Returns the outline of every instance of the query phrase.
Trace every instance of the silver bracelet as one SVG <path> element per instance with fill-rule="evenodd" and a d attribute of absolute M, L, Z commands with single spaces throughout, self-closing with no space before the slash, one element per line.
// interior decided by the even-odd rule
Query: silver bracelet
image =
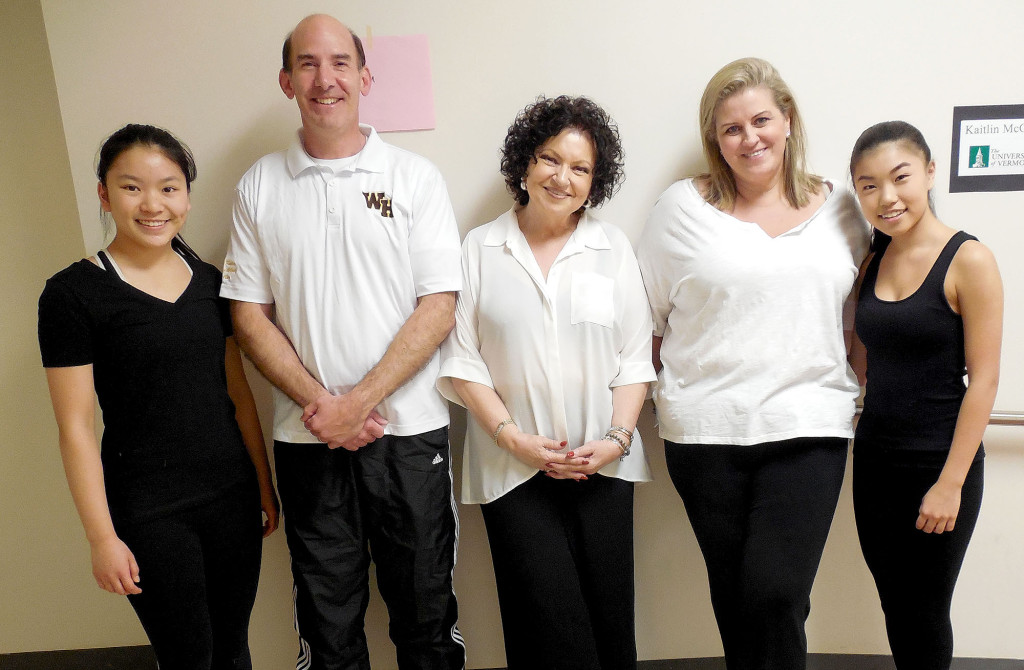
<path fill-rule="evenodd" d="M 604 436 L 604 439 L 615 442 L 620 449 L 621 453 L 619 461 L 623 460 L 630 452 L 630 446 L 620 437 L 613 431 L 609 430 Z"/>
<path fill-rule="evenodd" d="M 633 440 L 634 432 L 629 430 L 623 426 L 612 426 L 608 432 L 621 434 L 626 441 L 629 446 L 631 446 Z"/>
<path fill-rule="evenodd" d="M 499 423 L 496 429 L 492 435 L 492 440 L 497 444 L 498 437 L 504 428 L 509 425 L 516 425 L 514 419 L 508 418 Z"/>

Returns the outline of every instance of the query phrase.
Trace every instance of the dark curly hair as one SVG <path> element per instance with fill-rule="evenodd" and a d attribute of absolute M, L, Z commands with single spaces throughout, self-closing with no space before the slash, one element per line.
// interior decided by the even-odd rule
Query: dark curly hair
<path fill-rule="evenodd" d="M 617 126 L 601 107 L 586 97 L 572 97 L 563 95 L 555 98 L 540 97 L 521 111 L 510 126 L 502 148 L 501 169 L 508 189 L 520 206 L 526 205 L 530 195 L 520 186 L 530 164 L 536 160 L 535 152 L 541 145 L 567 128 L 575 129 L 587 134 L 594 143 L 596 156 L 588 202 L 590 206 L 598 206 L 614 194 L 624 178 L 623 153 Z"/>

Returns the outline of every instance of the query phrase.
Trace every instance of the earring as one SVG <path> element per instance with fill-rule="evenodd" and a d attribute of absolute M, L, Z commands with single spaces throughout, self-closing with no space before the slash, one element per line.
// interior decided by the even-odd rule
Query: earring
<path fill-rule="evenodd" d="M 527 187 L 526 185 L 525 178 L 521 178 L 520 183 L 520 187 L 522 191 L 527 191 Z"/>
<path fill-rule="evenodd" d="M 791 132 L 788 130 L 787 129 L 786 138 L 789 138 L 791 136 Z"/>
<path fill-rule="evenodd" d="M 583 204 L 583 207 L 590 207 L 590 200 L 588 197 Z"/>

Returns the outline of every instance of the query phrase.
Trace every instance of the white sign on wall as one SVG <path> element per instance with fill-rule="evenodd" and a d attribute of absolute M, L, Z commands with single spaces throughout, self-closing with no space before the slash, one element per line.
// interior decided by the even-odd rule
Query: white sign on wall
<path fill-rule="evenodd" d="M 1024 190 L 1024 105 L 998 105 L 988 106 L 954 107 L 953 136 L 950 179 L 950 192 L 1004 191 Z"/>

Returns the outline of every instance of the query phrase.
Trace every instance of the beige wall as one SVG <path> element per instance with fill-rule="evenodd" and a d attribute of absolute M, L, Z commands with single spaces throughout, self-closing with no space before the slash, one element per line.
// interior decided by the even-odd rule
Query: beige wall
<path fill-rule="evenodd" d="M 41 9 L 37 1 L 5 0 L 0 12 L 0 81 L 0 200 L 0 291 L 2 295 L 0 365 L 3 395 L 0 412 L 0 603 L 0 653 L 59 647 L 105 646 L 145 641 L 133 614 L 121 598 L 101 594 L 92 580 L 87 546 L 65 483 L 57 448 L 57 435 L 36 342 L 36 301 L 47 277 L 84 254 L 83 242 Z"/>
<path fill-rule="evenodd" d="M 426 33 L 430 38 L 437 130 L 387 135 L 387 140 L 430 157 L 445 174 L 463 233 L 509 206 L 497 169 L 497 149 L 515 112 L 538 94 L 586 93 L 605 105 L 620 124 L 627 155 L 627 182 L 603 213 L 636 241 L 651 203 L 670 182 L 700 166 L 695 107 L 706 79 L 727 60 L 754 53 L 775 62 L 796 92 L 807 121 L 813 168 L 840 181 L 852 142 L 863 127 L 882 119 L 902 117 L 922 127 L 940 164 L 936 192 L 940 216 L 977 234 L 997 252 L 1007 286 L 1007 343 L 1019 342 L 1024 331 L 1023 268 L 1016 258 L 1024 237 L 1018 223 L 1023 194 L 946 194 L 952 105 L 1019 103 L 1019 46 L 1024 40 L 1024 5 L 1014 0 L 993 0 L 974 10 L 947 0 L 929 3 L 889 0 L 815 4 L 811 14 L 804 1 L 689 3 L 647 0 L 576 3 L 523 0 L 513 3 L 380 0 L 371 3 L 157 0 L 45 0 L 4 4 L 4 49 L 27 69 L 5 67 L 4 156 L 0 218 L 3 244 L 5 285 L 20 316 L 5 318 L 5 466 L 0 473 L 3 563 L 0 602 L 17 604 L 0 614 L 0 652 L 135 643 L 144 638 L 128 607 L 91 585 L 86 546 L 61 478 L 52 425 L 32 337 L 34 302 L 43 278 L 82 254 L 76 223 L 89 251 L 101 244 L 91 167 L 100 139 L 129 120 L 165 125 L 190 142 L 200 165 L 187 237 L 210 261 L 219 262 L 226 244 L 233 183 L 258 156 L 286 145 L 298 124 L 297 112 L 276 87 L 280 39 L 301 16 L 314 11 L 335 11 L 361 34 L 369 25 L 376 35 Z M 700 553 L 664 468 L 662 445 L 645 414 L 644 434 L 657 481 L 637 488 L 637 629 L 641 659 L 720 654 Z M 1021 658 L 1024 590 L 1024 527 L 1018 513 L 1024 506 L 1024 428 L 990 429 L 986 501 L 954 605 L 958 655 Z M 880 653 L 887 649 L 876 596 L 857 547 L 847 486 L 819 574 L 808 631 L 812 652 Z M 499 666 L 503 660 L 493 578 L 479 509 L 463 506 L 458 588 L 472 667 Z M 294 654 L 287 555 L 281 532 L 268 541 L 252 636 L 257 669 L 286 667 Z M 1006 346 L 999 408 L 1024 411 L 1024 349 Z M 375 597 L 367 620 L 375 668 L 394 667 L 383 608 Z M 46 130 L 9 139 L 11 126 L 32 122 Z M 38 163 L 45 184 L 7 156 Z M 31 187 L 40 191 L 23 204 L 7 204 Z M 465 416 L 457 412 L 453 442 L 460 441 Z M 61 248 L 42 232 L 75 240 Z M 266 386 L 255 384 L 266 409 Z"/>

